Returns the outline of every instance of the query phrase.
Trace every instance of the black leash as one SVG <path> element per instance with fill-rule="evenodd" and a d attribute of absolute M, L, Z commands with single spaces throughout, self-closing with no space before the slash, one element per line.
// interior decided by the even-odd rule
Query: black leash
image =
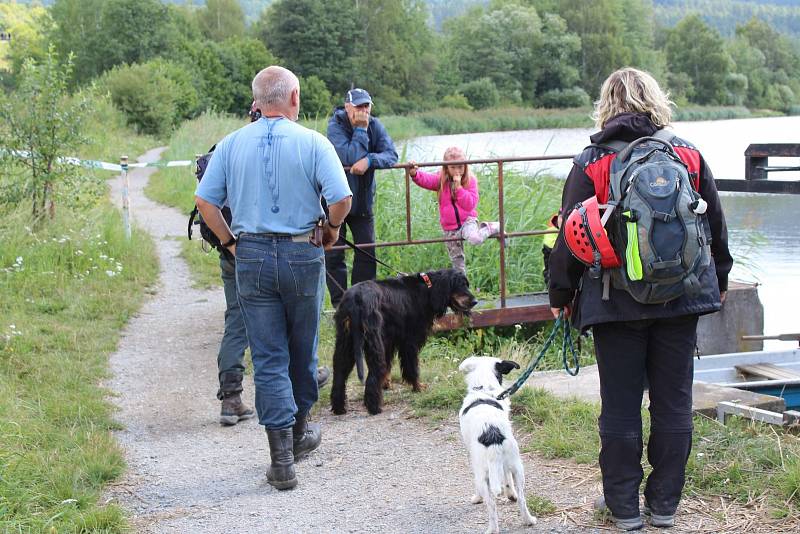
<path fill-rule="evenodd" d="M 408 276 L 408 273 L 403 272 L 398 270 L 377 258 L 377 257 L 370 253 L 343 237 L 340 237 L 345 244 L 346 245 L 354 250 L 363 254 L 400 276 Z"/>

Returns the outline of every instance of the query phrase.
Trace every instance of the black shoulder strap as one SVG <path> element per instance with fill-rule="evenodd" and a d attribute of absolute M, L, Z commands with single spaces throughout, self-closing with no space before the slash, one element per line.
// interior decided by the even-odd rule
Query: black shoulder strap
<path fill-rule="evenodd" d="M 589 145 L 597 148 L 609 150 L 616 153 L 623 151 L 631 143 L 619 140 L 610 140 L 603 143 Z M 671 143 L 675 136 L 672 132 L 662 128 L 658 130 L 651 136 L 645 136 L 647 137 L 651 137 Z"/>

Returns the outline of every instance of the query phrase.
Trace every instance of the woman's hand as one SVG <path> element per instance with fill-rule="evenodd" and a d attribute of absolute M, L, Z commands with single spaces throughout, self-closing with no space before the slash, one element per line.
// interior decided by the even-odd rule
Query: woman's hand
<path fill-rule="evenodd" d="M 411 160 L 407 163 L 412 166 L 408 168 L 408 172 L 410 177 L 412 178 L 416 177 L 417 171 L 418 171 L 418 167 L 414 161 L 412 160 Z"/>
<path fill-rule="evenodd" d="M 451 186 L 454 192 L 455 192 L 462 188 L 461 182 L 462 176 L 460 175 L 453 175 L 451 178 L 452 182 L 452 186 Z"/>

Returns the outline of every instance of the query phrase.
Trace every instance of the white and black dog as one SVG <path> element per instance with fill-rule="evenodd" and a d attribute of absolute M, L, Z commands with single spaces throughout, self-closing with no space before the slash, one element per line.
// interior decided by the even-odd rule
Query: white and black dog
<path fill-rule="evenodd" d="M 496 398 L 502 391 L 502 376 L 520 367 L 516 362 L 489 357 L 469 357 L 460 364 L 459 370 L 466 375 L 467 393 L 459 413 L 460 429 L 465 444 L 469 451 L 471 465 L 473 470 L 476 493 L 471 500 L 474 505 L 485 501 L 489 516 L 489 525 L 485 533 L 499 533 L 499 523 L 495 499 L 502 491 L 509 500 L 518 502 L 524 525 L 534 525 L 537 519 L 529 513 L 524 493 L 525 478 L 523 465 L 520 457 L 518 444 L 513 435 L 509 417 L 510 401 L 506 398 L 500 402 Z"/>

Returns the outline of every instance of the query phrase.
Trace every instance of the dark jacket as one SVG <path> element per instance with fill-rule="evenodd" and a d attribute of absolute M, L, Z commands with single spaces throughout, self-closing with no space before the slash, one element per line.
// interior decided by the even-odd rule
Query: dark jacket
<path fill-rule="evenodd" d="M 353 195 L 350 215 L 365 216 L 372 216 L 375 192 L 374 169 L 391 168 L 399 159 L 392 140 L 385 128 L 378 119 L 371 116 L 367 130 L 353 128 L 343 106 L 336 108 L 328 123 L 327 136 L 335 148 L 343 166 L 350 166 L 364 157 L 368 157 L 370 162 L 368 170 L 362 176 L 346 173 L 348 182 Z"/>
<path fill-rule="evenodd" d="M 551 307 L 562 308 L 575 299 L 572 320 L 575 327 L 583 330 L 594 324 L 618 321 L 671 317 L 690 314 L 705 314 L 720 310 L 719 292 L 727 290 L 728 277 L 733 261 L 728 249 L 727 227 L 713 176 L 699 151 L 689 143 L 677 137 L 672 142 L 679 156 L 699 176 L 694 177 L 699 192 L 708 205 L 707 212 L 711 233 L 712 263 L 700 276 L 702 290 L 697 297 L 682 296 L 665 304 L 639 304 L 625 291 L 612 287 L 609 300 L 602 301 L 602 280 L 589 277 L 585 266 L 572 256 L 564 241 L 563 232 L 559 234 L 549 260 L 550 277 L 549 294 Z M 601 201 L 607 198 L 610 165 L 616 155 L 613 151 L 590 145 L 574 159 L 573 166 L 565 184 L 562 197 L 562 212 L 565 218 L 576 204 L 596 194 Z M 625 113 L 612 118 L 603 130 L 591 136 L 591 143 L 600 144 L 612 140 L 632 141 L 640 137 L 653 135 L 658 129 L 646 114 Z"/>

